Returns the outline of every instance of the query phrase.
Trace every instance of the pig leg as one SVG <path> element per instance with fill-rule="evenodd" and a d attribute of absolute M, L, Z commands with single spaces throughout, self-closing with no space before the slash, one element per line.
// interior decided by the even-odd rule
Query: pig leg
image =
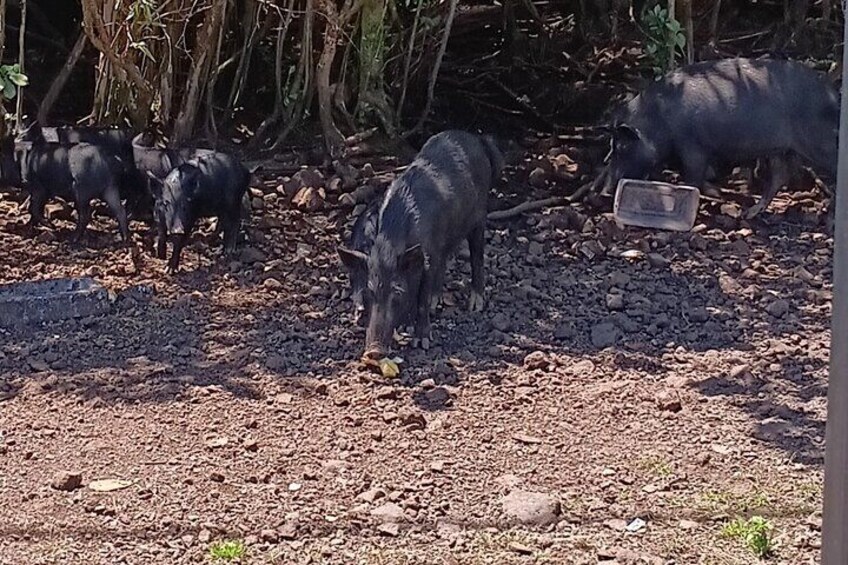
<path fill-rule="evenodd" d="M 472 288 L 469 301 L 469 310 L 472 312 L 481 312 L 485 306 L 485 296 L 484 247 L 485 243 L 484 230 L 484 226 L 478 226 L 472 230 L 468 237 L 472 275 Z"/>
<path fill-rule="evenodd" d="M 177 272 L 179 268 L 180 256 L 183 248 L 186 244 L 188 239 L 188 233 L 184 233 L 175 235 L 173 241 L 173 251 L 166 270 L 168 274 L 173 274 Z"/>
<path fill-rule="evenodd" d="M 415 337 L 413 340 L 413 347 L 420 347 L 425 350 L 429 349 L 432 336 L 431 330 L 430 313 L 433 284 L 433 274 L 430 268 L 426 268 L 422 274 L 418 297 L 417 308 L 417 315 L 415 329 Z"/>
<path fill-rule="evenodd" d="M 681 151 L 682 160 L 684 164 L 683 177 L 686 184 L 700 188 L 704 187 L 705 179 L 708 166 L 707 157 L 702 151 L 693 149 Z"/>
<path fill-rule="evenodd" d="M 47 192 L 39 186 L 33 186 L 31 190 L 29 208 L 30 216 L 31 216 L 28 228 L 30 235 L 34 235 L 35 233 L 36 227 L 44 221 L 44 209 L 47 199 Z"/>
<path fill-rule="evenodd" d="M 240 222 L 238 216 L 234 217 L 221 217 L 219 224 L 223 232 L 224 244 L 224 249 L 227 254 L 234 254 L 237 248 Z"/>
<path fill-rule="evenodd" d="M 783 157 L 773 157 L 768 159 L 769 169 L 769 181 L 758 203 L 754 205 L 746 211 L 745 215 L 746 219 L 752 219 L 765 210 L 778 192 L 789 180 L 789 174 L 787 168 L 787 164 Z"/>
<path fill-rule="evenodd" d="M 84 235 L 87 227 L 90 222 L 92 213 L 90 202 L 82 198 L 78 199 L 76 204 L 78 217 L 77 220 L 77 227 L 74 233 L 72 240 L 77 243 L 80 242 Z"/>
<path fill-rule="evenodd" d="M 167 228 L 165 220 L 161 214 L 157 214 L 156 222 L 157 236 L 156 252 L 159 259 L 164 260 L 167 256 Z"/>
<path fill-rule="evenodd" d="M 446 268 L 446 260 L 437 261 L 436 259 L 430 269 L 432 284 L 431 283 L 430 309 L 433 310 L 438 306 L 444 286 L 444 280 Z"/>
<path fill-rule="evenodd" d="M 119 190 L 115 186 L 110 186 L 104 191 L 103 198 L 107 204 L 118 223 L 122 239 L 125 243 L 129 241 L 129 232 L 127 216 L 125 209 L 121 201 Z"/>

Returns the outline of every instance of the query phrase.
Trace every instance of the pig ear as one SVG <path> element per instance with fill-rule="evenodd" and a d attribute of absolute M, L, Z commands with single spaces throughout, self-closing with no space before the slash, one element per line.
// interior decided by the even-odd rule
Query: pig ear
<path fill-rule="evenodd" d="M 615 129 L 613 133 L 613 142 L 615 147 L 624 147 L 641 140 L 641 134 L 637 128 L 626 124 L 620 124 Z"/>
<path fill-rule="evenodd" d="M 338 247 L 337 250 L 342 263 L 349 269 L 353 269 L 359 267 L 365 267 L 367 262 L 367 255 L 359 251 L 351 250 L 342 247 Z"/>
<path fill-rule="evenodd" d="M 424 262 L 424 255 L 420 244 L 419 244 L 407 249 L 401 257 L 399 258 L 398 265 L 401 271 L 403 271 L 423 266 Z"/>

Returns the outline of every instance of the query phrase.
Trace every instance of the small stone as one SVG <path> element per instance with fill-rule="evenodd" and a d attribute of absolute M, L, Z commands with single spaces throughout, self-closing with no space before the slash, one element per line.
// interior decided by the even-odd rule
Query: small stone
<path fill-rule="evenodd" d="M 697 522 L 689 520 L 681 520 L 678 524 L 678 528 L 685 530 L 697 530 L 701 525 Z"/>
<path fill-rule="evenodd" d="M 368 490 L 361 493 L 356 497 L 357 499 L 368 503 L 372 503 L 381 498 L 385 497 L 386 493 L 383 489 L 377 488 L 372 488 Z"/>
<path fill-rule="evenodd" d="M 508 544 L 508 549 L 512 552 L 521 555 L 532 555 L 533 552 L 531 548 L 525 545 L 518 542 L 513 541 Z"/>
<path fill-rule="evenodd" d="M 594 347 L 601 349 L 615 345 L 619 332 L 615 325 L 609 322 L 597 324 L 591 328 L 591 341 Z"/>
<path fill-rule="evenodd" d="M 269 529 L 265 529 L 260 532 L 259 536 L 262 541 L 269 543 L 276 543 L 278 540 L 278 535 L 276 531 Z"/>
<path fill-rule="evenodd" d="M 550 362 L 546 355 L 541 351 L 534 351 L 526 356 L 524 359 L 524 368 L 530 370 L 547 369 L 550 363 Z"/>
<path fill-rule="evenodd" d="M 448 390 L 444 387 L 436 387 L 426 391 L 424 395 L 428 403 L 432 406 L 448 406 L 451 402 L 451 396 Z M 419 425 L 419 419 L 422 429 L 426 424 L 426 420 L 420 413 L 418 416 L 414 416 L 413 422 L 416 426 Z"/>
<path fill-rule="evenodd" d="M 277 290 L 282 289 L 283 285 L 277 278 L 269 277 L 263 281 L 262 285 L 265 289 L 272 290 Z"/>
<path fill-rule="evenodd" d="M 546 526 L 557 522 L 561 513 L 561 507 L 560 502 L 550 495 L 542 493 L 514 490 L 502 499 L 502 509 L 506 515 L 524 525 Z"/>
<path fill-rule="evenodd" d="M 695 307 L 689 307 L 686 312 L 686 314 L 691 322 L 700 323 L 706 322 L 709 318 L 709 314 L 705 308 L 701 306 Z"/>
<path fill-rule="evenodd" d="M 543 254 L 544 250 L 543 246 L 539 243 L 535 241 L 531 241 L 528 246 L 528 253 L 532 256 L 539 256 Z"/>
<path fill-rule="evenodd" d="M 627 522 L 622 519 L 610 519 L 603 523 L 609 528 L 616 531 L 625 531 L 627 527 Z"/>
<path fill-rule="evenodd" d="M 399 535 L 400 529 L 399 525 L 396 523 L 384 523 L 377 526 L 377 531 L 382 534 L 391 537 L 396 537 Z"/>
<path fill-rule="evenodd" d="M 671 260 L 670 260 L 658 253 L 648 253 L 647 256 L 648 263 L 653 267 L 658 268 L 665 268 L 671 264 Z"/>
<path fill-rule="evenodd" d="M 296 539 L 297 535 L 297 524 L 293 521 L 288 521 L 279 529 L 278 534 L 281 539 L 289 541 Z"/>
<path fill-rule="evenodd" d="M 705 251 L 707 248 L 707 240 L 700 234 L 696 233 L 691 236 L 689 240 L 689 244 L 690 248 L 700 251 Z"/>
<path fill-rule="evenodd" d="M 682 409 L 681 401 L 677 393 L 669 390 L 664 390 L 657 393 L 655 398 L 658 408 L 663 411 L 678 412 Z"/>
<path fill-rule="evenodd" d="M 259 448 L 258 442 L 254 439 L 246 439 L 243 444 L 245 449 L 250 452 L 257 452 Z"/>
<path fill-rule="evenodd" d="M 62 472 L 56 476 L 51 483 L 51 487 L 60 491 L 69 492 L 77 489 L 82 486 L 82 474 L 77 472 Z"/>
<path fill-rule="evenodd" d="M 505 314 L 499 313 L 492 318 L 491 323 L 493 327 L 497 330 L 501 332 L 506 332 L 510 331 L 512 325 L 510 319 Z"/>
<path fill-rule="evenodd" d="M 573 325 L 568 323 L 564 323 L 557 326 L 554 331 L 554 337 L 558 340 L 564 340 L 571 339 L 575 337 L 577 332 Z"/>
<path fill-rule="evenodd" d="M 541 167 L 535 167 L 530 173 L 528 177 L 528 181 L 530 185 L 536 188 L 543 188 L 546 183 L 547 174 Z"/>
<path fill-rule="evenodd" d="M 729 373 L 729 377 L 734 380 L 739 379 L 750 374 L 750 369 L 749 365 L 745 364 L 740 364 L 732 367 Z"/>
<path fill-rule="evenodd" d="M 261 251 L 255 248 L 251 247 L 246 247 L 242 249 L 240 255 L 240 259 L 242 263 L 251 264 L 265 262 L 267 258 L 265 254 Z"/>
<path fill-rule="evenodd" d="M 782 318 L 788 313 L 790 308 L 790 303 L 786 300 L 780 299 L 772 302 L 766 307 L 766 311 L 771 315 L 778 318 Z"/>
<path fill-rule="evenodd" d="M 398 523 L 404 521 L 406 518 L 403 509 L 398 505 L 392 502 L 388 502 L 370 511 L 370 515 L 383 523 Z"/>
<path fill-rule="evenodd" d="M 618 293 L 610 293 L 606 295 L 606 305 L 609 310 L 614 311 L 619 311 L 624 309 L 624 298 L 622 294 Z"/>
<path fill-rule="evenodd" d="M 212 535 L 209 529 L 203 528 L 198 534 L 197 541 L 202 544 L 208 544 L 211 539 Z"/>

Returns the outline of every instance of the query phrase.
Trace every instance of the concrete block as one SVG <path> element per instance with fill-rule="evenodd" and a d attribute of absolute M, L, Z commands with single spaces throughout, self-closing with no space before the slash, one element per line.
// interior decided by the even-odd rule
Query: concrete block
<path fill-rule="evenodd" d="M 31 281 L 0 285 L 0 326 L 9 327 L 105 314 L 111 309 L 114 298 L 113 294 L 90 278 L 64 278 L 41 281 Z"/>

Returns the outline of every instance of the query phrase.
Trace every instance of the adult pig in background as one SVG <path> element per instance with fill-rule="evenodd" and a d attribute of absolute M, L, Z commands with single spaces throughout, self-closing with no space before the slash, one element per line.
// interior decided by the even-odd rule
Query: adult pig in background
<path fill-rule="evenodd" d="M 781 60 L 736 58 L 698 63 L 682 68 L 651 84 L 627 104 L 614 131 L 608 166 L 594 185 L 605 194 L 611 194 L 621 178 L 645 179 L 661 165 L 676 163 L 681 164 L 684 183 L 703 188 L 707 170 L 766 159 L 772 172 L 761 200 L 746 213 L 749 219 L 764 210 L 789 176 L 793 158 L 799 157 L 819 172 L 834 176 L 836 171 L 839 111 L 839 98 L 836 89 L 826 77 L 799 63 Z"/>
<path fill-rule="evenodd" d="M 447 259 L 464 238 L 468 240 L 472 274 L 472 288 L 468 309 L 479 312 L 484 306 L 484 239 L 488 194 L 503 166 L 503 157 L 492 139 L 457 130 L 450 130 L 435 135 L 428 140 L 404 174 L 394 181 L 384 195 L 379 212 L 377 230 L 370 253 L 339 248 L 342 259 L 349 268 L 365 265 L 368 273 L 367 301 L 370 306 L 366 336 L 366 357 L 381 358 L 390 348 L 394 330 L 409 312 L 415 315 L 415 338 L 424 348 L 428 348 L 431 334 L 430 315 L 431 304 L 442 288 Z"/>

